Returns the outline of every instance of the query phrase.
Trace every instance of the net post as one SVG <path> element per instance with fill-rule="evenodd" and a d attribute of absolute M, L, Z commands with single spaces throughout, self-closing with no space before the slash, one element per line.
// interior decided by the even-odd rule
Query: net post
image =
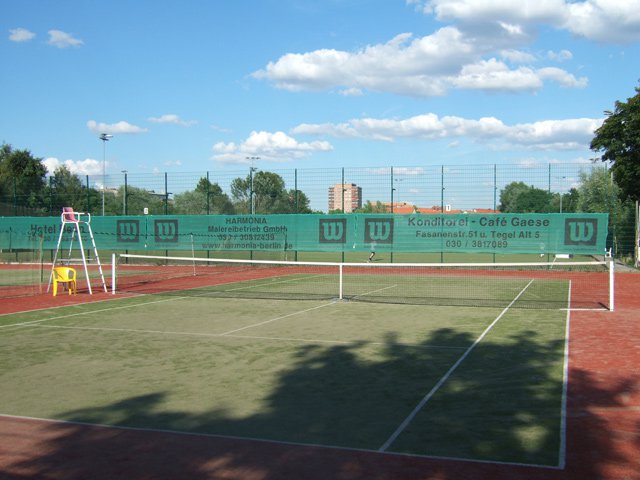
<path fill-rule="evenodd" d="M 343 265 L 341 262 L 339 265 L 339 300 L 343 300 Z"/>
<path fill-rule="evenodd" d="M 196 276 L 196 263 L 195 254 L 194 237 L 193 233 L 190 234 L 191 244 L 191 248 L 193 267 L 193 276 Z"/>
<path fill-rule="evenodd" d="M 111 282 L 111 292 L 114 296 L 115 295 L 116 291 L 116 254 L 114 251 L 112 254 L 112 261 Z"/>
<path fill-rule="evenodd" d="M 615 263 L 613 255 L 611 250 L 609 250 L 609 311 L 614 311 L 615 305 L 615 294 L 614 296 L 615 288 L 615 276 L 614 272 L 615 268 Z"/>

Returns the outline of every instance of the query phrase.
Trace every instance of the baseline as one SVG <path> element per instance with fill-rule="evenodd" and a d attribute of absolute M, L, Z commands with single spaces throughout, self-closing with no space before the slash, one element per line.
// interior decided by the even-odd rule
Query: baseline
<path fill-rule="evenodd" d="M 139 432 L 145 432 L 155 434 L 165 434 L 189 437 L 212 438 L 255 442 L 265 444 L 285 445 L 301 447 L 309 447 L 334 450 L 339 451 L 373 453 L 391 457 L 419 458 L 442 461 L 452 461 L 470 464 L 480 464 L 532 468 L 548 470 L 560 470 L 554 466 L 526 463 L 490 460 L 427 455 L 380 451 L 372 449 L 291 441 L 260 438 L 260 437 L 226 435 L 211 433 L 192 432 L 188 431 L 157 428 L 128 426 L 124 425 L 114 425 L 68 420 L 42 418 L 7 414 L 0 413 L 0 418 L 52 423 L 54 424 L 112 430 Z"/>

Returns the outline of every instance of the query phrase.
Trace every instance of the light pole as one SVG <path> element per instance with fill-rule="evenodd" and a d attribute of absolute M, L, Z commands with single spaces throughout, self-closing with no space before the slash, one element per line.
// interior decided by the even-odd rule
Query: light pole
<path fill-rule="evenodd" d="M 562 176 L 558 177 L 554 177 L 557 179 L 561 181 L 559 195 L 560 193 L 559 213 L 563 213 L 563 201 L 565 185 L 564 186 L 565 180 L 568 178 L 565 176 Z"/>
<path fill-rule="evenodd" d="M 106 176 L 106 142 L 113 138 L 113 135 L 105 133 L 102 133 L 98 138 L 103 141 L 103 162 L 102 181 L 103 185 L 102 186 L 102 216 L 106 215 L 105 214 L 105 198 Z"/>
<path fill-rule="evenodd" d="M 255 156 L 251 157 L 246 157 L 247 160 L 251 160 L 250 175 L 250 202 L 251 214 L 254 215 L 255 213 L 254 178 L 254 173 L 258 170 L 253 165 L 254 160 L 260 160 L 260 157 Z"/>

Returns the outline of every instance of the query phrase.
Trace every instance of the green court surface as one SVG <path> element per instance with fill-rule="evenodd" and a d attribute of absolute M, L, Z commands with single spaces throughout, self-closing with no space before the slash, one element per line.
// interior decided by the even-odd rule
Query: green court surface
<path fill-rule="evenodd" d="M 484 307 L 367 303 L 326 299 L 298 300 L 223 297 L 193 294 L 143 295 L 74 306 L 0 316 L 0 414 L 206 434 L 417 455 L 559 467 L 564 462 L 564 396 L 565 347 L 568 316 L 566 308 L 529 309 L 516 307 L 528 294 L 536 295 L 535 283 L 517 285 L 498 306 Z"/>

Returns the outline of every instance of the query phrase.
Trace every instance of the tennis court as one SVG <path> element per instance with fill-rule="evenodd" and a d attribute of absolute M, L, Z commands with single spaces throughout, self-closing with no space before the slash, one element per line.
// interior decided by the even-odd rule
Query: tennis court
<path fill-rule="evenodd" d="M 345 279 L 344 296 L 325 291 L 321 285 L 336 284 L 332 273 L 292 271 L 284 275 L 280 265 L 275 276 L 273 268 L 235 274 L 204 286 L 201 274 L 184 281 L 162 274 L 170 288 L 158 288 L 157 282 L 138 282 L 132 272 L 122 276 L 138 294 L 94 303 L 0 316 L 1 414 L 5 415 L 201 434 L 347 449 L 562 468 L 565 461 L 567 335 L 573 296 L 571 276 L 561 280 L 530 273 L 477 277 L 470 290 L 467 275 L 439 276 L 434 283 L 422 283 L 424 275 L 407 277 L 395 269 L 373 277 L 359 269 L 357 289 Z M 391 290 L 426 293 L 440 286 L 433 302 L 392 302 L 387 294 Z M 451 292 L 449 298 L 465 299 L 464 291 L 472 292 L 465 302 L 442 301 L 444 291 Z M 384 297 L 373 302 L 355 301 L 367 297 Z M 147 274 L 155 268 L 133 265 Z"/>

